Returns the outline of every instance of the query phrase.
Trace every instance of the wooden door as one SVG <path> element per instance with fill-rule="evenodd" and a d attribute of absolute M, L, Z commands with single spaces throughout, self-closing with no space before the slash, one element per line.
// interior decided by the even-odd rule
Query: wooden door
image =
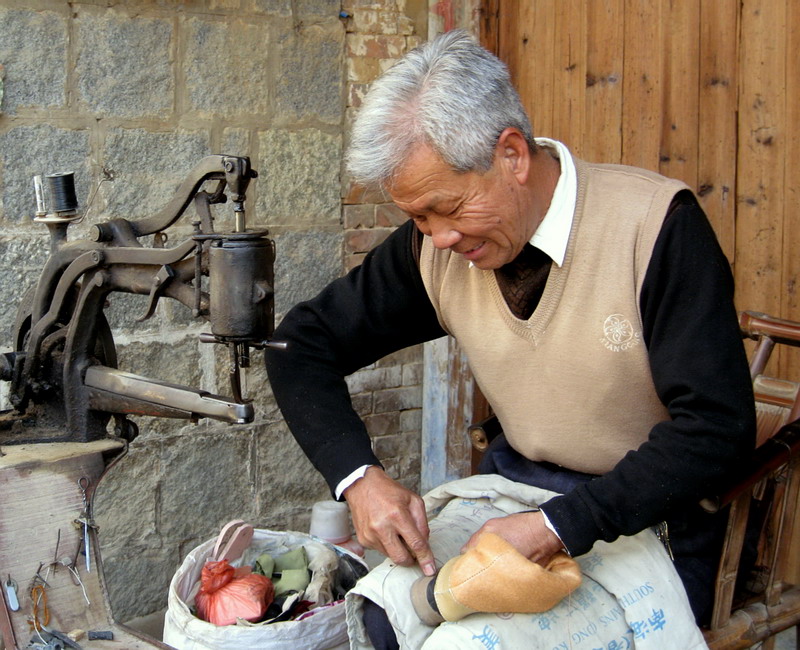
<path fill-rule="evenodd" d="M 483 0 L 480 25 L 482 42 L 506 62 L 532 120 L 535 134 L 563 140 L 575 154 L 590 161 L 635 164 L 683 180 L 695 190 L 735 271 L 737 308 L 755 310 L 800 321 L 799 255 L 795 247 L 800 239 L 800 2 L 772 0 Z M 796 351 L 781 352 L 769 372 L 800 380 L 800 354 Z M 800 579 L 800 561 L 795 560 L 794 574 Z"/>

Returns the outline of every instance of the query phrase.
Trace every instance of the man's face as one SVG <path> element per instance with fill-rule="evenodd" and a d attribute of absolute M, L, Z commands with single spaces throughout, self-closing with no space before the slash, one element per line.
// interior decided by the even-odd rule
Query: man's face
<path fill-rule="evenodd" d="M 461 173 L 452 170 L 428 145 L 419 145 L 412 153 L 388 189 L 395 204 L 409 215 L 423 234 L 430 236 L 435 247 L 452 251 L 462 255 L 480 269 L 497 269 L 514 259 L 532 235 L 536 224 L 531 224 L 526 207 L 524 189 L 513 172 L 513 168 L 499 146 L 492 166 L 484 175 L 473 172 Z"/>

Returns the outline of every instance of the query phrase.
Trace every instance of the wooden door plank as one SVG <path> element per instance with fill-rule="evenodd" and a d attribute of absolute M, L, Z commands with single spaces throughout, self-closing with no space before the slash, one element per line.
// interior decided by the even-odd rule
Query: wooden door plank
<path fill-rule="evenodd" d="M 698 194 L 703 207 L 731 264 L 735 264 L 735 241 L 737 117 L 739 9 L 739 0 L 701 0 L 699 67 L 700 86 L 699 92 L 698 169 Z"/>
<path fill-rule="evenodd" d="M 553 98 L 556 93 L 553 73 L 555 62 L 555 36 L 554 32 L 556 0 L 542 0 L 534 3 L 525 2 L 520 3 L 518 32 L 520 45 L 519 54 L 523 62 L 520 72 L 518 89 L 532 122 L 534 134 L 540 136 L 551 137 L 553 130 Z"/>
<path fill-rule="evenodd" d="M 663 0 L 656 2 L 641 2 L 637 0 L 625 0 L 623 94 L 624 98 L 622 121 L 622 163 L 658 171 L 659 166 L 661 119 L 663 104 L 663 67 L 664 47 L 662 15 Z"/>
<path fill-rule="evenodd" d="M 554 19 L 555 61 L 553 69 L 554 89 L 552 100 L 553 125 L 550 137 L 563 141 L 580 156 L 582 148 L 582 141 L 585 136 L 584 120 L 586 65 L 586 0 L 563 0 L 556 5 Z"/>
<path fill-rule="evenodd" d="M 587 15 L 585 101 L 585 136 L 577 153 L 589 161 L 600 162 L 620 163 L 622 159 L 623 49 L 624 45 L 624 0 L 589 1 L 587 8 Z"/>
<path fill-rule="evenodd" d="M 737 199 L 736 260 L 737 304 L 742 309 L 750 309 L 780 315 L 782 300 L 781 255 L 783 232 L 783 196 L 785 136 L 785 110 L 784 87 L 786 72 L 785 5 L 767 0 L 743 0 L 741 17 L 739 131 Z"/>
<path fill-rule="evenodd" d="M 666 176 L 684 181 L 693 189 L 697 189 L 697 157 L 699 100 L 698 95 L 698 73 L 700 22 L 700 5 L 694 2 L 670 2 L 664 4 L 661 20 L 666 27 L 664 34 L 665 53 L 663 61 L 664 107 L 662 112 L 659 171 Z"/>
<path fill-rule="evenodd" d="M 784 202 L 784 243 L 782 253 L 783 273 L 783 294 L 782 315 L 794 320 L 800 320 L 800 261 L 797 254 L 800 249 L 800 133 L 796 127 L 800 122 L 800 42 L 800 4 L 791 1 L 787 6 L 786 22 L 787 32 L 785 94 L 786 125 L 785 134 L 786 142 L 783 192 Z M 787 558 L 787 581 L 797 584 L 800 580 L 800 526 L 795 523 Z M 794 349 L 781 357 L 782 375 L 800 379 L 800 351 Z"/>
<path fill-rule="evenodd" d="M 488 50 L 497 56 L 500 56 L 500 0 L 482 0 L 479 7 L 480 17 L 479 27 L 480 31 L 479 35 L 480 43 Z"/>

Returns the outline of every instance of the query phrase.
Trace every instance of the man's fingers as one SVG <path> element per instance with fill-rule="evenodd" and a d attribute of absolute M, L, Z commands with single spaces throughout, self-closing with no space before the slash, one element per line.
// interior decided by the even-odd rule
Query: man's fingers
<path fill-rule="evenodd" d="M 424 503 L 421 499 L 416 499 L 410 506 L 410 512 L 414 525 L 414 529 L 421 535 L 412 540 L 407 540 L 408 545 L 425 575 L 430 576 L 436 572 L 435 562 L 434 557 L 428 542 L 430 532 L 426 513 Z"/>
<path fill-rule="evenodd" d="M 382 468 L 370 467 L 364 476 L 345 490 L 344 494 L 349 503 L 359 541 L 365 548 L 373 548 L 382 552 L 398 565 L 409 566 L 417 560 L 427 576 L 435 572 L 434 560 L 428 544 L 429 529 L 423 501 L 420 497 L 386 476 Z"/>

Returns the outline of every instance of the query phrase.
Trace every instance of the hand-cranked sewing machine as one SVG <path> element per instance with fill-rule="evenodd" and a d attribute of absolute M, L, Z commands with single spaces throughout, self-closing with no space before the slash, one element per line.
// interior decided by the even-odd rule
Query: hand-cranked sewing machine
<path fill-rule="evenodd" d="M 84 647 L 144 647 L 166 647 L 151 639 L 143 641 L 116 624 L 109 610 L 90 503 L 99 478 L 137 434 L 136 424 L 126 416 L 134 414 L 195 420 L 206 417 L 232 423 L 248 423 L 255 417 L 252 403 L 242 395 L 240 371 L 249 365 L 250 350 L 283 344 L 270 340 L 274 326 L 273 273 L 275 249 L 266 231 L 247 230 L 244 205 L 247 186 L 257 175 L 248 158 L 213 154 L 200 161 L 160 213 L 137 221 L 117 218 L 92 226 L 88 238 L 68 240 L 69 224 L 79 220 L 72 173 L 35 178 L 37 209 L 35 220 L 46 225 L 50 233 L 50 252 L 37 284 L 23 297 L 13 332 L 12 351 L 0 355 L 0 379 L 10 382 L 9 399 L 14 410 L 0 412 L 0 574 L 3 598 L 0 602 L 0 638 L 6 647 L 50 647 L 59 640 L 47 634 L 79 627 L 116 630 L 116 642 L 95 641 Z M 193 388 L 138 376 L 119 369 L 111 329 L 104 313 L 108 295 L 114 292 L 146 295 L 148 305 L 139 320 L 151 318 L 161 297 L 176 299 L 210 324 L 210 333 L 200 335 L 203 342 L 224 344 L 229 348 L 231 397 L 224 397 Z M 165 230 L 176 223 L 192 203 L 196 213 L 190 238 L 169 248 Z M 233 210 L 233 228 L 217 232 L 211 206 L 227 203 L 229 194 Z M 108 431 L 112 416 L 115 420 L 114 433 Z"/>
<path fill-rule="evenodd" d="M 273 274 L 274 244 L 264 232 L 246 229 L 244 199 L 249 182 L 257 176 L 248 158 L 214 155 L 200 161 L 162 212 L 137 222 L 119 218 L 94 225 L 88 240 L 67 241 L 68 225 L 79 218 L 72 175 L 57 174 L 47 177 L 51 205 L 46 207 L 41 182 L 37 180 L 37 221 L 46 224 L 50 232 L 50 255 L 35 288 L 24 297 L 14 329 L 13 351 L 0 356 L 0 378 L 11 382 L 10 400 L 16 410 L 0 415 L 0 442 L 53 440 L 90 441 L 104 437 L 110 417 L 115 417 L 117 434 L 130 440 L 135 434 L 135 424 L 125 417 L 126 413 L 192 419 L 207 417 L 241 424 L 253 420 L 253 405 L 241 395 L 240 368 L 248 366 L 250 349 L 281 345 L 269 340 L 274 326 Z M 103 312 L 107 297 L 112 291 L 148 295 L 148 306 L 140 321 L 152 317 L 160 297 L 170 297 L 191 308 L 195 316 L 209 319 L 211 331 L 200 339 L 229 346 L 232 399 L 210 394 L 204 391 L 137 376 L 118 369 L 112 334 Z M 182 216 L 192 202 L 197 213 L 192 238 L 167 249 L 164 231 Z M 231 231 L 216 232 L 210 206 L 227 202 L 226 190 L 231 196 L 235 225 Z M 206 181 L 218 181 L 211 193 L 200 189 Z M 139 240 L 153 234 L 151 248 Z"/>

